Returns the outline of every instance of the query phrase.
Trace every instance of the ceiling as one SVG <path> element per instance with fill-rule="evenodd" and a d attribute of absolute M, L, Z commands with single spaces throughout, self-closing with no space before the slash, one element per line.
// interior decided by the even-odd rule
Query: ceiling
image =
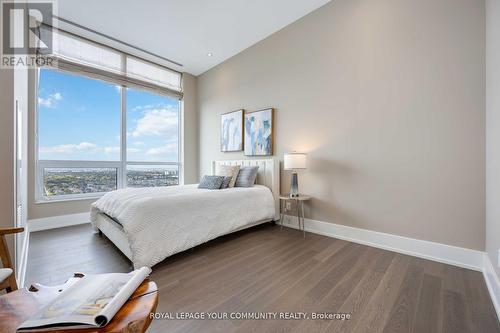
<path fill-rule="evenodd" d="M 58 16 L 172 60 L 184 66 L 179 66 L 163 61 L 158 61 L 175 69 L 195 75 L 198 75 L 238 53 L 325 4 L 331 0 L 141 0 L 59 0 L 58 5 Z M 141 54 L 134 50 L 60 22 L 60 27 L 152 60 L 157 60 L 146 54 Z M 208 53 L 213 54 L 209 58 Z"/>

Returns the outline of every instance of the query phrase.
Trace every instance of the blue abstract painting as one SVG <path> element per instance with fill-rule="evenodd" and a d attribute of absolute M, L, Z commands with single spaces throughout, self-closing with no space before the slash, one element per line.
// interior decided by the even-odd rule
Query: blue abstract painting
<path fill-rule="evenodd" d="M 273 109 L 262 110 L 245 114 L 245 126 L 244 151 L 246 156 L 254 156 L 273 155 Z"/>
<path fill-rule="evenodd" d="M 221 152 L 239 151 L 243 150 L 243 110 L 239 110 L 221 115 Z"/>

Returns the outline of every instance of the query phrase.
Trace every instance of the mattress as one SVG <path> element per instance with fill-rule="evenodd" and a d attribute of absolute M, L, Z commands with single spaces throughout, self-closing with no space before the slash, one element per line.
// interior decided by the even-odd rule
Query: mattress
<path fill-rule="evenodd" d="M 99 229 L 98 214 L 105 214 L 121 227 L 130 247 L 131 259 L 136 268 L 144 266 L 150 267 L 171 255 L 203 243 L 220 236 L 260 222 L 273 221 L 276 212 L 272 193 L 267 187 L 259 185 L 248 188 L 235 188 L 220 190 L 198 189 L 196 185 L 186 185 L 157 188 L 125 189 L 109 192 L 91 206 L 91 222 Z"/>

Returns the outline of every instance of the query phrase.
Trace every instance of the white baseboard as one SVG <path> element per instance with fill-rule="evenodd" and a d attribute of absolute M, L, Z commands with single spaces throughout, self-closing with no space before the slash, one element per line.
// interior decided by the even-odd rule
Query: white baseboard
<path fill-rule="evenodd" d="M 88 223 L 90 222 L 90 214 L 87 212 L 83 213 L 64 215 L 50 217 L 28 220 L 27 223 L 30 232 L 52 229 Z"/>
<path fill-rule="evenodd" d="M 487 253 L 484 253 L 484 264 L 483 273 L 487 287 L 498 317 L 500 321 L 500 281 L 495 271 L 493 266 Z"/>
<path fill-rule="evenodd" d="M 305 230 L 309 232 L 345 240 L 352 242 L 379 248 L 413 256 L 431 260 L 478 271 L 483 271 L 484 261 L 484 252 L 432 242 L 405 237 L 357 228 L 309 219 L 305 219 Z M 285 216 L 283 225 L 293 228 L 298 229 L 297 217 Z"/>

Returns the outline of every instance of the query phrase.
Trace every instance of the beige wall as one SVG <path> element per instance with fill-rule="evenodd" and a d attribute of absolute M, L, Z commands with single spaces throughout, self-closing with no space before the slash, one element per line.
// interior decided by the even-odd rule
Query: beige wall
<path fill-rule="evenodd" d="M 197 100 L 197 78 L 189 74 L 183 74 L 183 88 L 185 92 L 184 99 L 184 160 L 184 183 L 187 184 L 197 183 L 198 179 L 198 154 L 199 156 L 198 147 L 198 116 L 197 107 L 198 109 Z"/>
<path fill-rule="evenodd" d="M 500 277 L 500 270 L 497 264 L 498 260 L 498 251 L 500 248 L 500 203 L 500 134 L 500 0 L 487 0 L 486 3 L 486 249 L 492 263 Z"/>
<path fill-rule="evenodd" d="M 243 153 L 219 153 L 219 114 L 240 108 L 254 110 L 269 106 L 276 107 L 276 156 L 282 160 L 283 153 L 295 150 L 308 152 L 309 168 L 299 175 L 300 191 L 314 196 L 306 216 L 314 219 L 480 250 L 484 250 L 485 238 L 484 212 L 485 200 L 485 118 L 484 114 L 485 70 L 484 1 L 468 0 L 335 0 L 202 75 L 198 79 L 200 130 L 200 175 L 210 173 L 210 160 L 242 158 Z M 288 178 L 282 178 L 282 192 L 288 190 Z"/>
<path fill-rule="evenodd" d="M 34 156 L 35 142 L 34 138 L 35 128 L 35 96 L 34 83 L 35 75 L 30 75 L 30 94 L 29 99 L 32 104 L 30 107 L 30 116 L 29 163 L 28 206 L 28 217 L 30 220 L 54 216 L 89 212 L 91 203 L 96 200 L 84 200 L 44 203 L 35 204 L 35 179 Z M 186 184 L 196 182 L 198 175 L 198 153 L 197 146 L 198 142 L 197 117 L 197 104 L 196 77 L 188 74 L 183 75 L 184 97 L 184 128 L 185 135 L 184 150 L 185 174 L 184 176 Z"/>
<path fill-rule="evenodd" d="M 0 123 L 2 126 L 0 133 L 0 201 L 0 228 L 9 227 L 13 227 L 15 222 L 14 219 L 14 125 L 14 74 L 13 70 L 7 69 L 0 69 Z M 11 255 L 14 257 L 13 245 L 14 243 L 13 236 L 8 236 L 8 243 Z"/>

